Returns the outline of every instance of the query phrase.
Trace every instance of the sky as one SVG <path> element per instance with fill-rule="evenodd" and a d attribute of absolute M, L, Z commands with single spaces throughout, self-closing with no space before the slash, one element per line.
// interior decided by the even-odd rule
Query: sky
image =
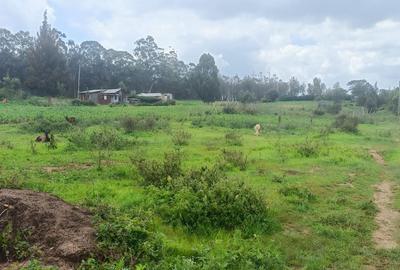
<path fill-rule="evenodd" d="M 153 36 L 159 46 L 166 49 L 174 48 L 182 61 L 196 63 L 202 53 L 211 53 L 214 57 L 221 73 L 227 75 L 254 75 L 262 73 L 267 76 L 274 74 L 285 80 L 293 76 L 304 82 L 309 82 L 315 77 L 319 77 L 329 86 L 339 81 L 343 87 L 351 79 L 365 79 L 383 88 L 396 87 L 400 78 L 400 0 L 249 0 L 245 1 L 231 0 L 171 0 L 167 1 L 153 0 L 0 0 L 0 28 L 6 28 L 14 32 L 24 30 L 36 33 L 41 23 L 44 10 L 47 10 L 50 23 L 75 41 L 96 40 L 106 47 L 132 52 L 135 41 L 148 35 Z"/>

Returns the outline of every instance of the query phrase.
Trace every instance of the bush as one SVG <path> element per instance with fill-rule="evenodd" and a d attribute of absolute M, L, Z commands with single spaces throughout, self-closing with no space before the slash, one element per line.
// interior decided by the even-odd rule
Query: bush
<path fill-rule="evenodd" d="M 357 117 L 344 114 L 340 114 L 342 115 L 337 116 L 333 125 L 336 128 L 340 129 L 341 131 L 353 133 L 357 133 L 358 131 L 358 125 L 360 121 Z"/>
<path fill-rule="evenodd" d="M 61 118 L 61 119 L 46 118 L 42 115 L 38 115 L 32 120 L 23 124 L 22 126 L 25 130 L 29 130 L 35 132 L 63 132 L 71 128 L 71 124 Z"/>
<path fill-rule="evenodd" d="M 228 102 L 230 103 L 225 103 L 223 106 L 222 112 L 226 114 L 238 114 L 239 112 L 238 106 L 237 103 L 236 103 Z"/>
<path fill-rule="evenodd" d="M 246 170 L 248 163 L 248 157 L 242 151 L 230 150 L 223 149 L 222 151 L 223 159 L 230 164 L 234 166 L 239 168 L 241 171 Z"/>
<path fill-rule="evenodd" d="M 81 101 L 78 99 L 74 99 L 71 101 L 71 105 L 74 106 L 80 106 L 81 105 Z"/>
<path fill-rule="evenodd" d="M 230 145 L 241 146 L 242 144 L 242 135 L 234 131 L 231 131 L 227 133 L 226 132 L 225 137 L 226 143 Z"/>
<path fill-rule="evenodd" d="M 168 126 L 168 122 L 164 121 L 160 118 L 158 118 L 154 116 L 149 116 L 147 117 L 125 117 L 121 120 L 120 124 L 123 129 L 128 133 L 132 133 L 138 131 L 151 131 L 157 129 L 165 128 Z"/>
<path fill-rule="evenodd" d="M 320 151 L 320 146 L 319 142 L 315 140 L 311 140 L 308 138 L 307 137 L 303 143 L 296 144 L 294 147 L 298 154 L 302 157 L 307 157 L 318 156 Z"/>
<path fill-rule="evenodd" d="M 174 152 L 165 153 L 163 162 L 159 162 L 154 160 L 147 160 L 143 157 L 131 157 L 132 162 L 143 179 L 143 183 L 146 185 L 152 185 L 158 187 L 164 187 L 168 186 L 169 179 L 179 177 L 182 173 L 181 163 L 182 161 L 182 154 L 178 151 L 172 151 Z"/>
<path fill-rule="evenodd" d="M 322 115 L 326 113 L 334 114 L 338 114 L 342 109 L 342 107 L 341 103 L 335 102 L 333 103 L 323 102 L 322 101 L 318 103 L 318 105 L 317 109 L 313 111 L 314 115 Z"/>
<path fill-rule="evenodd" d="M 163 218 L 173 225 L 181 225 L 185 227 L 190 231 L 197 231 L 206 232 L 210 229 L 215 228 L 220 228 L 229 230 L 240 229 L 248 235 L 258 232 L 266 233 L 274 230 L 277 224 L 273 220 L 266 204 L 262 196 L 247 186 L 241 181 L 229 181 L 222 172 L 219 167 L 208 168 L 204 167 L 203 169 L 191 171 L 180 177 L 172 180 L 168 190 L 158 194 L 157 203 L 157 208 Z"/>
<path fill-rule="evenodd" d="M 97 105 L 94 101 L 88 100 L 83 100 L 85 101 L 81 101 L 80 104 L 80 105 L 87 106 L 97 106 Z"/>
<path fill-rule="evenodd" d="M 146 262 L 150 262 L 154 263 L 160 261 L 163 257 L 163 242 L 159 234 L 153 232 L 153 225 L 151 220 L 152 214 L 148 212 L 137 212 L 132 216 L 122 213 L 113 213 L 105 219 L 100 219 L 97 226 L 97 238 L 101 252 L 105 255 L 108 260 L 113 261 L 121 261 L 124 267 L 134 267 L 138 264 Z"/>
<path fill-rule="evenodd" d="M 188 145 L 191 138 L 191 134 L 190 133 L 183 130 L 180 130 L 172 134 L 172 141 L 174 145 L 179 146 Z"/>

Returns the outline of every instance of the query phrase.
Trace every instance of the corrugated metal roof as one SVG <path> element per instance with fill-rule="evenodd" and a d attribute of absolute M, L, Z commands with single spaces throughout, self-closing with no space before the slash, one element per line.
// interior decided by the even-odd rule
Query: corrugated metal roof
<path fill-rule="evenodd" d="M 160 97 L 164 94 L 158 93 L 141 93 L 136 96 L 143 97 Z"/>
<path fill-rule="evenodd" d="M 121 92 L 121 88 L 117 88 L 119 89 L 106 89 L 101 93 L 106 94 L 115 94 L 119 92 L 120 90 Z"/>
<path fill-rule="evenodd" d="M 96 93 L 111 94 L 115 94 L 119 92 L 120 90 L 121 92 L 121 88 L 116 88 L 118 89 L 96 89 L 84 91 L 80 91 L 80 94 L 89 94 Z"/>

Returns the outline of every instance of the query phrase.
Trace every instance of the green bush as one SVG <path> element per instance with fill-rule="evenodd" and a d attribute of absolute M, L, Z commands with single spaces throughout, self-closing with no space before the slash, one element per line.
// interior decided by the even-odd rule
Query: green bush
<path fill-rule="evenodd" d="M 360 122 L 359 118 L 357 118 L 357 117 L 344 114 L 340 114 L 342 115 L 337 116 L 333 125 L 334 127 L 339 129 L 340 130 L 345 132 L 356 133 L 358 132 L 358 125 Z"/>
<path fill-rule="evenodd" d="M 199 170 L 190 171 L 178 179 L 170 182 L 169 189 L 159 193 L 157 199 L 157 209 L 163 218 L 169 223 L 186 227 L 190 231 L 200 231 L 205 232 L 213 228 L 218 229 L 218 228 L 230 230 L 237 229 L 241 229 L 247 236 L 257 232 L 266 233 L 270 232 L 276 229 L 276 224 L 262 196 L 246 185 L 241 181 L 236 181 L 228 180 L 218 167 L 212 168 L 203 168 Z"/>
<path fill-rule="evenodd" d="M 190 133 L 183 130 L 178 130 L 172 134 L 172 140 L 173 144 L 177 146 L 181 146 L 188 145 L 191 138 L 191 134 Z"/>
<path fill-rule="evenodd" d="M 182 167 L 181 169 L 182 157 L 181 152 L 177 151 L 166 153 L 164 155 L 164 160 L 161 162 L 154 160 L 147 160 L 143 157 L 135 156 L 130 158 L 132 162 L 143 179 L 143 183 L 146 185 L 152 185 L 158 187 L 166 187 L 170 179 L 178 177 L 182 174 Z"/>
<path fill-rule="evenodd" d="M 311 157 L 318 156 L 320 152 L 321 147 L 319 142 L 315 140 L 310 139 L 307 137 L 304 142 L 293 145 L 297 153 L 302 157 Z"/>
<path fill-rule="evenodd" d="M 23 124 L 22 126 L 24 130 L 28 130 L 34 132 L 46 132 L 44 131 L 53 132 L 63 132 L 68 130 L 71 128 L 71 124 L 66 121 L 63 119 L 47 118 L 42 115 L 38 115 L 32 120 Z"/>
<path fill-rule="evenodd" d="M 239 113 L 238 105 L 236 103 L 228 102 L 230 103 L 226 103 L 223 105 L 222 112 L 226 114 L 235 114 Z"/>
<path fill-rule="evenodd" d="M 144 117 L 125 117 L 121 120 L 120 124 L 123 129 L 128 133 L 132 133 L 138 131 L 151 131 L 157 129 L 162 129 L 168 127 L 168 122 L 164 119 L 159 118 L 154 116 L 148 116 Z"/>
<path fill-rule="evenodd" d="M 136 211 L 135 215 L 131 216 L 123 213 L 113 213 L 105 219 L 99 221 L 97 227 L 97 241 L 102 254 L 105 255 L 108 261 L 122 261 L 125 267 L 129 266 L 134 267 L 138 264 L 145 262 L 155 263 L 163 259 L 164 253 L 163 243 L 160 235 L 154 232 L 154 226 L 152 222 L 152 214 L 148 212 L 141 212 Z"/>
<path fill-rule="evenodd" d="M 242 135 L 237 132 L 233 131 L 231 131 L 225 134 L 225 139 L 227 144 L 237 146 L 241 146 L 243 144 L 242 139 Z"/>
<path fill-rule="evenodd" d="M 239 168 L 241 171 L 246 170 L 248 163 L 248 157 L 242 151 L 232 150 L 223 149 L 222 152 L 223 159 L 228 163 L 234 166 Z"/>

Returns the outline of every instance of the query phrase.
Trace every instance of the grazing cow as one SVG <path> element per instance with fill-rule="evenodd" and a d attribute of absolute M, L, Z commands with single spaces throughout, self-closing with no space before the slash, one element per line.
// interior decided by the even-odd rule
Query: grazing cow
<path fill-rule="evenodd" d="M 75 117 L 71 117 L 65 116 L 66 121 L 70 123 L 71 124 L 75 124 L 76 122 L 76 118 Z"/>
<path fill-rule="evenodd" d="M 35 140 L 37 142 L 48 142 L 50 141 L 49 132 L 47 131 L 45 131 L 43 135 L 38 136 Z"/>
<path fill-rule="evenodd" d="M 260 135 L 261 131 L 261 125 L 260 124 L 256 124 L 254 128 L 255 132 L 255 135 L 258 136 Z"/>

